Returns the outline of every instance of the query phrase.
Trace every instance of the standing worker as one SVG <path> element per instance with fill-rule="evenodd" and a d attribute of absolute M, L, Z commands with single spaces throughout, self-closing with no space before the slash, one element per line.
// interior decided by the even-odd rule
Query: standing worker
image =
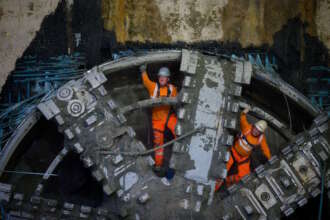
<path fill-rule="evenodd" d="M 154 107 L 152 109 L 152 121 L 153 137 L 153 141 L 154 147 L 160 146 L 164 144 L 164 137 L 168 142 L 175 137 L 175 127 L 177 123 L 177 118 L 174 111 L 172 107 L 167 105 L 162 106 Z M 154 82 L 150 80 L 146 71 L 146 65 L 140 66 L 140 71 L 142 74 L 142 80 L 144 85 L 148 91 L 151 98 L 168 97 L 177 97 L 177 90 L 175 86 L 169 83 L 170 74 L 170 70 L 166 67 L 160 68 L 158 72 L 158 81 Z M 160 174 L 164 169 L 164 147 L 155 151 L 155 169 L 156 173 Z"/>
<path fill-rule="evenodd" d="M 231 185 L 238 182 L 246 175 L 250 174 L 250 155 L 254 149 L 260 147 L 264 156 L 269 160 L 271 157 L 271 155 L 264 133 L 267 127 L 267 121 L 261 120 L 252 125 L 248 122 L 246 116 L 250 109 L 246 107 L 242 112 L 240 118 L 240 125 L 241 131 L 235 140 L 233 145 L 230 150 L 230 157 L 227 163 L 227 173 L 231 168 L 235 164 L 237 168 L 237 173 L 227 176 L 226 181 L 227 186 Z M 215 189 L 217 192 L 223 183 L 223 179 L 218 179 L 216 183 Z"/>

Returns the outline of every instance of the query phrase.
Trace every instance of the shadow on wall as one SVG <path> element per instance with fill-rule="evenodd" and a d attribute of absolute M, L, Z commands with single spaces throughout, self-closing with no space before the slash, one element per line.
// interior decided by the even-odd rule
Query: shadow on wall
<path fill-rule="evenodd" d="M 284 27 L 274 35 L 274 43 L 270 49 L 276 56 L 278 58 L 279 70 L 278 70 L 282 77 L 284 79 L 301 91 L 305 93 L 304 88 L 305 81 L 307 76 L 306 75 L 312 66 L 329 66 L 329 54 L 326 47 L 317 37 L 309 35 L 306 30 L 308 24 L 304 23 L 297 17 L 296 18 L 290 19 Z"/>
<path fill-rule="evenodd" d="M 60 55 L 67 53 L 67 47 L 66 24 L 65 6 L 66 7 L 65 1 L 62 0 L 58 5 L 55 12 L 45 17 L 41 24 L 40 28 L 35 37 L 30 44 L 23 53 L 22 57 L 30 55 L 32 56 L 36 55 L 40 58 L 45 57 L 47 58 Z"/>
<path fill-rule="evenodd" d="M 70 51 L 71 53 L 76 52 L 83 53 L 86 57 L 86 64 L 89 69 L 101 62 L 101 48 L 103 28 L 103 24 L 101 16 L 101 1 L 99 0 L 94 1 L 84 0 L 74 1 L 71 12 L 67 8 L 66 1 L 62 0 L 57 7 L 54 13 L 45 17 L 37 34 L 29 46 L 24 52 L 22 56 L 32 55 L 33 56 L 37 55 L 39 59 L 48 58 L 68 54 L 68 47 L 72 45 Z M 78 35 L 80 35 L 80 40 L 78 40 Z"/>

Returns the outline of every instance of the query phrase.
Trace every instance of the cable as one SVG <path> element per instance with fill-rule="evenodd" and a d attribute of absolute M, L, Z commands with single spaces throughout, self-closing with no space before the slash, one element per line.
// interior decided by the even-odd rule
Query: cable
<path fill-rule="evenodd" d="M 323 169 L 321 169 L 321 176 L 322 174 L 321 179 L 321 189 L 320 200 L 319 207 L 318 220 L 321 220 L 322 218 L 322 210 L 323 206 L 324 194 L 324 186 L 325 178 L 326 168 L 326 164 L 324 164 L 323 167 Z M 320 163 L 320 167 L 322 167 L 322 163 Z"/>
<path fill-rule="evenodd" d="M 283 95 L 287 106 L 289 119 L 290 127 L 290 132 L 292 132 L 292 123 L 291 114 L 288 101 L 286 95 L 283 93 L 282 92 Z"/>

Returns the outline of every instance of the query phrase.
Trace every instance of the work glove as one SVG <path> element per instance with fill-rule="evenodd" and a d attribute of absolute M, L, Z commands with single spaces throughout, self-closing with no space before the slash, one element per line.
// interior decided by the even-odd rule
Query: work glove
<path fill-rule="evenodd" d="M 246 114 L 250 111 L 250 107 L 246 107 L 243 111 L 244 114 Z"/>
<path fill-rule="evenodd" d="M 147 67 L 146 64 L 144 64 L 140 66 L 139 69 L 141 73 L 146 72 Z"/>

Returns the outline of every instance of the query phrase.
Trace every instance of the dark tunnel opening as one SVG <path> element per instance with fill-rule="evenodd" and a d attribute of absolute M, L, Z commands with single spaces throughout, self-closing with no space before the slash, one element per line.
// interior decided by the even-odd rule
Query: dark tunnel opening
<path fill-rule="evenodd" d="M 312 125 L 313 116 L 311 115 L 305 110 L 300 106 L 294 102 L 291 98 L 277 90 L 276 90 L 271 86 L 253 77 L 251 83 L 249 86 L 244 87 L 242 96 L 246 99 L 255 104 L 272 113 L 276 117 L 287 124 L 290 130 L 296 134 L 308 129 Z"/>
<path fill-rule="evenodd" d="M 57 124 L 53 121 L 48 121 L 43 117 L 41 117 L 19 144 L 6 167 L 6 170 L 1 177 L 1 181 L 15 184 L 15 189 L 20 192 L 23 192 L 27 195 L 33 195 L 39 183 L 44 183 L 43 196 L 50 198 L 63 200 L 77 204 L 87 204 L 91 206 L 96 207 L 101 204 L 103 197 L 102 187 L 92 176 L 90 170 L 84 167 L 77 153 L 71 152 L 67 154 L 54 171 L 55 176 L 51 176 L 47 181 L 42 181 L 42 176 L 56 156 L 61 150 L 64 145 L 64 135 L 58 132 Z"/>
<path fill-rule="evenodd" d="M 53 159 L 59 152 L 63 146 L 64 136 L 57 131 L 57 127 L 56 123 L 48 121 L 45 118 L 41 117 L 38 121 L 27 134 L 19 144 L 6 167 L 6 170 L 13 171 L 23 171 L 41 173 L 45 172 L 49 165 Z M 4 173 L 1 177 L 2 180 L 10 182 L 18 182 L 17 188 L 23 190 L 28 192 L 26 193 L 32 193 L 34 189 L 35 185 L 40 179 L 39 175 L 27 175 Z M 32 178 L 27 185 L 24 180 L 25 178 L 27 179 Z M 31 188 L 26 187 L 30 186 Z"/>

